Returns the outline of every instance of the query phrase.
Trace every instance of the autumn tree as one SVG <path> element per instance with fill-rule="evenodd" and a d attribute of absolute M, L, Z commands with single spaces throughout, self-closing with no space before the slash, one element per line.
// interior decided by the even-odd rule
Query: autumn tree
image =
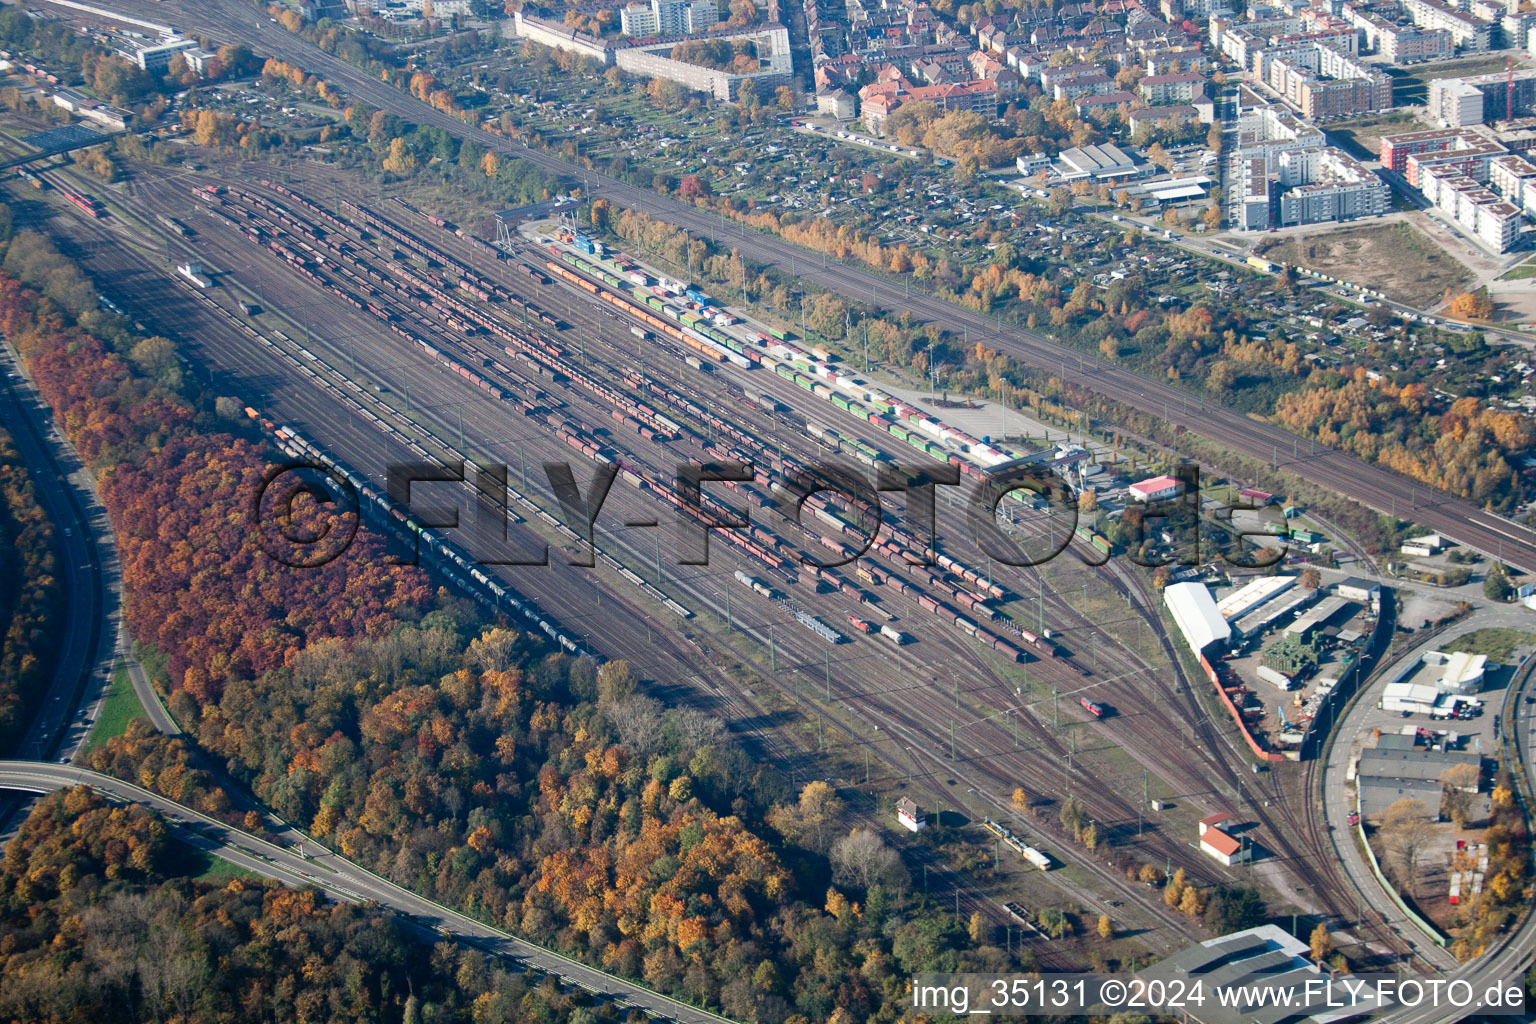
<path fill-rule="evenodd" d="M 1325 923 L 1319 922 L 1310 933 L 1309 945 L 1311 958 L 1315 961 L 1325 961 L 1331 954 L 1334 948 L 1331 935 Z"/>
<path fill-rule="evenodd" d="M 833 833 L 842 814 L 844 803 L 829 784 L 815 779 L 803 787 L 795 804 L 779 805 L 771 809 L 768 816 L 769 823 L 790 841 L 818 853 L 827 851 Z"/>
<path fill-rule="evenodd" d="M 1481 773 L 1479 766 L 1469 764 L 1459 764 L 1448 767 L 1440 776 L 1442 788 L 1441 815 L 1454 821 L 1458 828 L 1467 828 L 1473 809 L 1473 797 L 1478 789 Z"/>
<path fill-rule="evenodd" d="M 1104 940 L 1109 940 L 1113 937 L 1114 933 L 1113 925 L 1110 918 L 1107 914 L 1100 914 L 1096 930 L 1099 937 Z"/>
<path fill-rule="evenodd" d="M 1185 872 L 1183 868 L 1178 868 L 1165 884 L 1163 896 L 1165 904 L 1171 907 L 1178 907 L 1186 889 Z"/>

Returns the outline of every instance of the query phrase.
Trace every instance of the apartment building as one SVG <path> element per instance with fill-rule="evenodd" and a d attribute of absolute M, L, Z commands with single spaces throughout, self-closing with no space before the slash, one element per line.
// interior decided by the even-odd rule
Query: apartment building
<path fill-rule="evenodd" d="M 1510 154 L 1490 160 L 1490 187 L 1511 204 L 1519 208 L 1526 217 L 1536 219 L 1536 165 L 1516 154 Z"/>
<path fill-rule="evenodd" d="M 1317 43 L 1262 51 L 1255 55 L 1254 70 L 1260 84 L 1309 120 L 1347 117 L 1392 108 L 1392 78 L 1374 68 L 1355 61 L 1348 55 Z"/>
<path fill-rule="evenodd" d="M 1392 64 L 1410 64 L 1453 56 L 1455 49 L 1455 40 L 1448 31 L 1441 29 L 1424 29 L 1412 24 L 1402 24 L 1363 3 L 1344 3 L 1340 9 L 1341 18 L 1360 32 L 1366 51 L 1375 51 Z"/>
<path fill-rule="evenodd" d="M 1536 112 L 1536 69 L 1521 69 L 1513 73 L 1513 110 L 1509 110 L 1509 79 L 1505 73 L 1500 73 L 1434 80 L 1430 84 L 1427 107 L 1429 115 L 1440 124 L 1455 128 L 1520 117 Z"/>
<path fill-rule="evenodd" d="M 1137 88 L 1138 93 L 1149 105 L 1189 104 L 1197 95 L 1205 92 L 1205 77 L 1196 70 L 1158 75 L 1150 75 L 1141 79 Z"/>
<path fill-rule="evenodd" d="M 1435 207 L 1464 232 L 1476 238 L 1493 251 L 1501 253 L 1513 248 L 1520 233 L 1522 217 L 1520 209 L 1502 198 L 1489 187 L 1460 172 L 1455 166 L 1426 167 L 1420 177 L 1420 188 L 1424 195 Z"/>
<path fill-rule="evenodd" d="M 1342 151 L 1331 146 L 1287 151 L 1281 154 L 1278 181 L 1281 191 L 1279 202 L 1279 223 L 1283 226 L 1353 220 L 1386 213 L 1390 207 L 1390 188 L 1379 176 Z"/>
<path fill-rule="evenodd" d="M 1416 25 L 1425 29 L 1446 31 L 1450 33 L 1458 49 L 1464 52 L 1484 52 L 1491 48 L 1493 25 L 1440 0 L 1403 0 L 1403 9 Z"/>

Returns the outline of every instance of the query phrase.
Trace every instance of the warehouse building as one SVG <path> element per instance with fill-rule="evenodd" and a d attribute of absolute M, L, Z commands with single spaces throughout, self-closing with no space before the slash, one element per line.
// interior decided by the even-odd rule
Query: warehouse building
<path fill-rule="evenodd" d="M 1202 583 L 1191 581 L 1169 585 L 1163 590 L 1164 601 L 1191 650 L 1198 656 L 1211 647 L 1225 644 L 1231 635 L 1231 628 L 1218 611 L 1209 589 Z"/>
<path fill-rule="evenodd" d="M 1203 1024 L 1290 1024 L 1309 1020 L 1329 1024 L 1339 1024 L 1377 1012 L 1386 1004 L 1377 999 L 1376 990 L 1366 985 L 1348 993 L 1339 987 L 1325 1000 L 1321 984 L 1329 975 L 1309 959 L 1309 946 L 1278 925 L 1268 924 L 1208 940 L 1187 948 L 1134 975 L 1140 983 L 1150 986 L 1189 988 L 1198 980 L 1202 991 L 1240 991 L 1249 984 L 1263 990 L 1264 1005 L 1239 1003 L 1233 1006 L 1221 1006 L 1211 999 L 1188 1017 Z"/>
<path fill-rule="evenodd" d="M 1368 819 L 1378 817 L 1399 800 L 1410 799 L 1421 801 L 1430 817 L 1438 820 L 1444 782 L 1440 780 L 1448 770 L 1459 765 L 1469 765 L 1481 770 L 1481 756 L 1477 753 L 1446 750 L 1433 750 L 1423 746 L 1387 742 L 1362 751 L 1355 768 L 1360 814 Z M 1466 789 L 1474 794 L 1479 791 L 1480 785 L 1476 782 Z"/>
<path fill-rule="evenodd" d="M 1231 623 L 1289 590 L 1297 580 L 1297 576 L 1264 576 L 1255 579 L 1218 602 L 1217 610 L 1227 622 Z"/>

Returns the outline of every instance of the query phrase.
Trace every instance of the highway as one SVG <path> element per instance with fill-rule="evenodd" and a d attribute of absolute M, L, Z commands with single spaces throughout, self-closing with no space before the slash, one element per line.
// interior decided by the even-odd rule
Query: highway
<path fill-rule="evenodd" d="M 132 784 L 82 768 L 43 762 L 0 760 L 0 788 L 44 794 L 83 784 L 112 799 L 149 805 L 169 820 L 174 830 L 210 841 L 196 844 L 248 869 L 292 886 L 314 886 L 344 901 L 377 903 L 434 932 L 521 963 L 628 1007 L 636 1007 L 653 1016 L 688 1024 L 719 1024 L 727 1019 L 568 959 L 423 898 L 309 842 L 303 848 L 314 856 L 301 856 L 295 849 L 259 839 L 176 802 Z"/>
<path fill-rule="evenodd" d="M 32 473 L 39 498 L 56 531 L 58 571 L 66 603 L 62 621 L 63 641 L 53 676 L 15 755 L 40 760 L 71 757 L 88 734 L 89 724 L 79 720 L 76 707 L 95 707 L 110 679 L 114 659 L 119 598 L 115 550 L 104 510 L 95 502 L 94 483 L 69 446 L 55 431 L 46 405 L 24 376 L 9 343 L 0 348 L 0 367 L 7 375 L 0 385 L 0 419 Z"/>
<path fill-rule="evenodd" d="M 1347 454 L 1303 443 L 1295 434 L 1158 381 L 1018 328 L 999 331 L 998 322 L 848 265 L 830 261 L 824 268 L 822 255 L 771 236 L 752 233 L 713 214 L 633 186 L 470 125 L 378 80 L 268 21 L 263 9 L 232 0 L 192 5 L 183 0 L 124 0 L 115 6 L 127 13 L 171 19 L 181 30 L 244 41 L 256 51 L 289 61 L 344 88 L 349 96 L 496 151 L 522 158 L 548 171 L 585 181 L 590 192 L 704 235 L 742 233 L 730 243 L 747 258 L 805 278 L 854 299 L 871 301 L 959 331 L 1035 368 L 1056 374 L 1066 384 L 1091 391 L 1220 441 L 1234 451 L 1271 464 L 1380 511 L 1405 518 L 1526 571 L 1536 572 L 1536 533 L 1468 501 L 1444 495 L 1410 479 Z"/>

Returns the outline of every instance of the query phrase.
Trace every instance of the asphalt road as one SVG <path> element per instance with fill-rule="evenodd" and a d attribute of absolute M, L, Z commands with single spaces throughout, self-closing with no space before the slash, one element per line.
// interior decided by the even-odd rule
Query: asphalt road
<path fill-rule="evenodd" d="M 431 902 L 309 842 L 303 857 L 293 848 L 258 839 L 181 804 L 127 782 L 71 765 L 0 760 L 0 788 L 45 793 L 84 784 L 113 799 L 154 807 L 181 832 L 206 841 L 194 844 L 260 874 L 296 886 L 315 886 L 340 899 L 355 902 L 371 901 L 402 915 L 426 929 L 516 961 L 628 1007 L 636 1007 L 653 1016 L 690 1024 L 717 1024 L 729 1020 L 588 967 Z"/>
<path fill-rule="evenodd" d="M 23 375 L 8 345 L 0 346 L 0 370 L 7 374 L 0 384 L 0 419 L 32 473 L 39 499 L 55 530 L 58 571 L 66 602 L 61 653 L 51 680 L 28 730 L 17 747 L 15 756 L 46 761 L 61 755 L 67 760 L 84 740 L 89 725 L 78 720 L 77 706 L 92 704 L 110 681 L 115 652 L 116 589 L 107 582 L 115 577 L 115 554 L 110 541 L 98 547 L 97 537 L 105 534 L 105 512 L 95 503 L 91 481 L 66 441 L 55 433 L 47 407 Z"/>
<path fill-rule="evenodd" d="M 619 181 L 472 126 L 387 85 L 269 21 L 264 11 L 239 0 L 212 0 L 194 5 L 185 0 L 120 0 L 114 7 L 127 13 L 176 25 L 180 30 L 248 43 L 255 52 L 287 60 L 344 88 L 350 97 L 391 111 L 415 123 L 434 126 L 498 152 L 517 156 L 549 171 L 585 181 L 590 193 L 652 213 L 665 221 L 700 233 L 725 235 L 743 255 L 762 264 L 788 270 L 853 299 L 869 300 L 960 331 L 1036 368 L 1056 373 L 1066 383 L 1098 392 L 1118 402 L 1162 416 L 1165 421 L 1216 438 L 1236 452 L 1268 462 L 1380 511 L 1406 518 L 1526 571 L 1536 572 L 1536 533 L 1466 501 L 1434 492 L 1426 486 L 1345 453 L 1315 448 L 1282 428 L 1188 394 L 1179 389 L 1019 329 L 999 330 L 996 321 L 844 264 L 824 261 L 821 255 L 773 237 L 746 231 L 692 206 Z"/>
<path fill-rule="evenodd" d="M 1479 994 L 1496 984 L 1518 985 L 1536 953 L 1536 914 L 1528 912 L 1519 926 L 1499 938 L 1482 956 L 1466 964 L 1456 965 L 1448 953 L 1432 945 L 1426 936 L 1415 942 L 1416 952 L 1441 967 L 1444 979 L 1468 981 Z M 1335 743 L 1324 776 L 1324 820 L 1331 826 L 1330 837 L 1354 883 L 1364 891 L 1380 889 L 1349 834 L 1346 817 L 1352 805 L 1345 797 L 1344 775 L 1349 754 L 1349 743 Z M 1377 1019 L 1392 1024 L 1431 1024 L 1463 1018 L 1464 1013 L 1448 1013 L 1444 1006 L 1398 1007 Z M 1534 719 L 1524 697 L 1532 691 L 1536 673 L 1526 670 L 1517 686 L 1511 718 L 1504 725 L 1518 737 L 1525 737 Z M 1533 752 L 1530 744 L 1522 741 L 1520 748 L 1528 779 L 1532 768 Z M 1340 723 L 1335 735 L 1345 738 L 1355 727 L 1350 716 Z M 1400 934 L 1409 935 L 1417 930 L 1404 919 L 1393 922 Z M 1368 701 L 1357 700 L 1353 710 L 1357 712 L 1369 707 Z"/>

